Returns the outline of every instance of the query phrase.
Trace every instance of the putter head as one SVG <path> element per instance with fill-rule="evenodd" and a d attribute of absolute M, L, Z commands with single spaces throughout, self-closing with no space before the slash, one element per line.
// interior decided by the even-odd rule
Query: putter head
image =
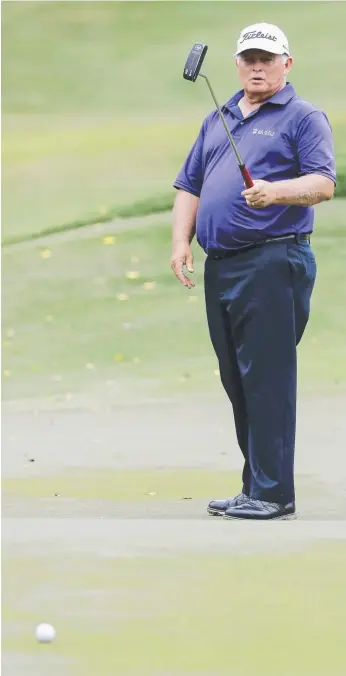
<path fill-rule="evenodd" d="M 184 79 L 195 82 L 198 76 L 204 59 L 207 51 L 208 50 L 208 46 L 202 43 L 198 42 L 193 45 L 185 63 L 183 74 Z"/>

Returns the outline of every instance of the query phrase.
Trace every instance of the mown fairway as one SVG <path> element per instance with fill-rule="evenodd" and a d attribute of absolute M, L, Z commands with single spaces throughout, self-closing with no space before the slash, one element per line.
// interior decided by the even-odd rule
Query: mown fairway
<path fill-rule="evenodd" d="M 167 392 L 216 391 L 220 388 L 215 357 L 210 344 L 205 317 L 203 289 L 203 252 L 196 246 L 195 288 L 189 292 L 177 282 L 169 266 L 170 246 L 170 215 L 151 223 L 149 217 L 136 229 L 124 226 L 120 231 L 92 233 L 88 239 L 80 237 L 78 231 L 74 240 L 55 240 L 44 245 L 27 244 L 20 248 L 6 249 L 3 258 L 4 283 L 3 294 L 3 368 L 7 371 L 3 391 L 4 398 L 75 393 L 90 388 L 99 381 L 107 391 L 107 382 L 113 381 L 113 399 L 119 401 L 129 392 L 134 399 L 149 393 L 162 396 Z M 316 233 L 312 241 L 319 269 L 313 298 L 311 320 L 299 349 L 301 385 L 314 391 L 332 388 L 337 391 L 346 384 L 346 316 L 344 310 L 346 240 L 344 222 L 345 200 L 336 201 L 317 207 Z M 142 383 L 140 390 L 134 385 L 138 378 Z"/>

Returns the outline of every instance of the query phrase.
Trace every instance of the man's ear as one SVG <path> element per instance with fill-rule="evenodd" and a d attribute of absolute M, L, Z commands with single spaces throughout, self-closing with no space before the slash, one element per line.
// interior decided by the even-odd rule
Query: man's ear
<path fill-rule="evenodd" d="M 293 61 L 292 57 L 287 57 L 287 59 L 285 63 L 285 75 L 290 71 Z"/>

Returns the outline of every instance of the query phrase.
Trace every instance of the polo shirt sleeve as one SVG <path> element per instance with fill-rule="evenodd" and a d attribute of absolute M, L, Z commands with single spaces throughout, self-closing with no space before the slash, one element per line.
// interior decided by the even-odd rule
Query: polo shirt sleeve
<path fill-rule="evenodd" d="M 330 124 L 327 117 L 323 111 L 315 110 L 304 117 L 298 127 L 296 138 L 299 172 L 300 176 L 311 174 L 317 174 L 325 176 L 336 183 L 336 172 L 332 131 Z"/>
<path fill-rule="evenodd" d="M 204 120 L 199 132 L 199 134 L 188 155 L 186 158 L 184 163 L 173 184 L 173 188 L 182 189 L 198 197 L 200 196 L 202 187 L 204 174 L 203 157 L 203 146 L 207 124 L 207 120 Z"/>

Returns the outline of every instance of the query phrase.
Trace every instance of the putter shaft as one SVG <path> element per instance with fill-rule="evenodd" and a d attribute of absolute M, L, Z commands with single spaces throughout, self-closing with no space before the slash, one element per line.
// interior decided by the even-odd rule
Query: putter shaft
<path fill-rule="evenodd" d="M 216 98 L 208 77 L 204 73 L 199 73 L 200 77 L 203 77 L 206 81 L 213 99 L 217 108 L 218 112 L 223 124 L 229 140 L 237 158 L 238 163 L 243 166 L 243 163 L 236 146 L 228 128 L 226 121 Z"/>
<path fill-rule="evenodd" d="M 245 184 L 247 188 L 253 187 L 253 182 L 249 173 L 245 166 L 239 153 L 236 145 L 228 128 L 226 121 L 216 98 L 208 77 L 204 73 L 199 73 L 199 76 L 203 77 L 206 81 L 211 94 L 215 104 L 224 127 L 228 138 L 235 154 L 237 159 L 240 170 L 244 179 Z"/>

